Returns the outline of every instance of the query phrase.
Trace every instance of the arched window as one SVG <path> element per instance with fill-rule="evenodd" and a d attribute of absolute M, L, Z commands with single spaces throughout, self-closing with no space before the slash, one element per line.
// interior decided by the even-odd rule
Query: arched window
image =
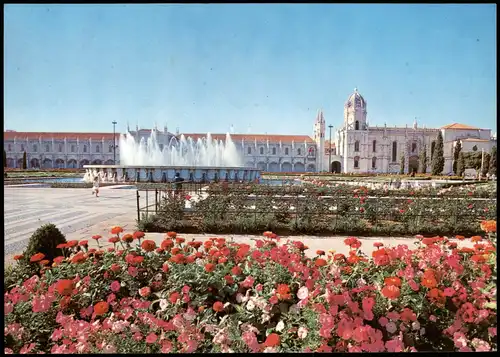
<path fill-rule="evenodd" d="M 109 145 L 108 152 L 111 153 L 113 152 L 113 145 Z M 160 146 L 160 150 L 162 150 L 163 146 L 162 144 L 158 145 Z"/>
<path fill-rule="evenodd" d="M 372 169 L 375 169 L 376 167 L 377 158 L 375 157 L 373 157 L 372 160 Z"/>
<path fill-rule="evenodd" d="M 83 145 L 83 152 L 86 153 L 87 151 L 87 145 Z"/>
<path fill-rule="evenodd" d="M 159 147 L 160 151 L 163 151 L 164 147 L 164 144 L 159 144 Z M 111 145 L 110 148 L 110 152 L 113 152 L 113 145 Z"/>
<path fill-rule="evenodd" d="M 8 151 L 11 151 L 11 144 L 8 144 Z"/>
<path fill-rule="evenodd" d="M 297 151 L 298 156 L 302 155 L 301 150 L 301 148 L 298 148 Z"/>
<path fill-rule="evenodd" d="M 432 141 L 431 146 L 431 161 L 432 159 L 432 158 L 434 154 L 436 142 L 434 141 Z"/>
<path fill-rule="evenodd" d="M 260 147 L 260 155 L 263 155 L 264 153 L 264 148 L 262 147 Z"/>
<path fill-rule="evenodd" d="M 25 145 L 21 144 L 21 151 L 24 151 L 24 146 Z"/>
<path fill-rule="evenodd" d="M 392 145 L 392 162 L 396 162 L 397 160 L 397 143 L 395 140 Z"/>
<path fill-rule="evenodd" d="M 45 151 L 48 152 L 50 151 L 50 148 L 49 144 L 46 144 Z"/>
<path fill-rule="evenodd" d="M 336 147 L 332 148 L 332 155 L 336 155 L 336 148 L 334 148 Z"/>
<path fill-rule="evenodd" d="M 375 152 L 376 152 L 376 140 L 373 140 L 372 145 L 372 151 Z"/>
<path fill-rule="evenodd" d="M 354 168 L 357 169 L 359 168 L 359 156 L 355 156 L 357 157 L 354 157 Z"/>
<path fill-rule="evenodd" d="M 359 141 L 355 141 L 354 146 L 354 150 L 355 152 L 359 152 Z"/>
<path fill-rule="evenodd" d="M 96 145 L 96 153 L 100 153 L 100 146 L 98 145 Z"/>
<path fill-rule="evenodd" d="M 59 143 L 59 152 L 62 152 L 62 148 L 63 148 L 61 143 L 60 145 Z"/>
<path fill-rule="evenodd" d="M 289 155 L 289 149 L 287 148 L 285 148 L 285 155 Z"/>
<path fill-rule="evenodd" d="M 75 152 L 75 145 L 71 145 L 71 152 Z"/>
<path fill-rule="evenodd" d="M 416 143 L 412 143 L 411 150 L 413 154 L 416 150 L 417 146 L 417 144 Z"/>
<path fill-rule="evenodd" d="M 36 152 L 37 152 L 38 148 L 36 144 L 34 144 L 33 147 L 33 151 Z"/>
<path fill-rule="evenodd" d="M 355 130 L 359 130 L 359 121 L 356 121 L 355 124 Z"/>
<path fill-rule="evenodd" d="M 249 155 L 253 152 L 252 151 L 251 147 L 249 147 L 247 148 L 247 152 Z"/>
<path fill-rule="evenodd" d="M 273 147 L 272 150 L 272 155 L 276 155 L 276 148 Z"/>

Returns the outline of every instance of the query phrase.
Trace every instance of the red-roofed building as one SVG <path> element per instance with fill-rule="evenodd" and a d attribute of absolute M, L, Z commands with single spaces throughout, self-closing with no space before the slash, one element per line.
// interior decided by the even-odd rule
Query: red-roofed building
<path fill-rule="evenodd" d="M 375 173 L 400 172 L 401 157 L 404 156 L 406 174 L 418 168 L 418 158 L 422 150 L 427 150 L 428 166 L 425 172 L 429 172 L 433 145 L 440 130 L 443 136 L 445 161 L 444 174 L 452 171 L 453 151 L 457 141 L 461 139 L 463 152 L 478 150 L 489 151 L 496 142 L 496 135 L 491 136 L 491 130 L 457 123 L 446 125 L 438 129 L 418 127 L 416 119 L 411 127 L 368 126 L 367 117 L 367 102 L 356 89 L 344 104 L 344 118 L 342 124 L 333 131 L 333 126 L 329 126 L 328 133 L 322 110 L 318 112 L 314 124 L 312 137 L 307 135 L 243 134 L 232 134 L 231 139 L 234 144 L 243 165 L 273 172 L 315 172 L 322 171 L 345 172 L 370 172 Z M 6 153 L 8 167 L 21 167 L 23 152 L 27 154 L 28 167 L 55 168 L 74 168 L 89 164 L 114 164 L 114 144 L 116 148 L 116 162 L 120 163 L 120 142 L 118 132 L 114 141 L 113 133 L 75 133 L 19 132 L 8 130 L 4 132 L 4 149 Z M 142 129 L 136 128 L 135 132 L 128 128 L 125 135 L 133 138 L 135 143 L 143 142 L 146 147 L 152 133 L 160 151 L 183 139 L 190 141 L 207 140 L 207 133 L 170 133 L 166 128 Z M 209 134 L 212 140 L 225 141 L 228 134 Z"/>

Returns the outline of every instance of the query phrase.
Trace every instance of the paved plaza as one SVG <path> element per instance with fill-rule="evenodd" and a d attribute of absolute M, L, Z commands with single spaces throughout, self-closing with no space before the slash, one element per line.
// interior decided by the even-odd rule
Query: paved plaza
<path fill-rule="evenodd" d="M 21 253 L 26 246 L 32 233 L 43 224 L 54 223 L 65 235 L 67 240 L 76 239 L 88 239 L 92 247 L 96 246 L 94 241 L 90 239 L 92 235 L 99 234 L 103 236 L 102 242 L 106 248 L 113 245 L 106 241 L 110 235 L 109 230 L 112 225 L 121 225 L 127 233 L 136 230 L 136 189 L 121 189 L 106 187 L 102 188 L 98 198 L 92 195 L 90 189 L 66 189 L 4 186 L 5 197 L 4 202 L 4 211 L 5 231 L 4 242 L 5 254 L 4 258 L 6 263 L 11 262 L 12 256 Z M 282 237 L 283 242 L 287 239 L 303 241 L 310 248 L 307 255 L 314 255 L 315 251 L 319 249 L 327 251 L 331 249 L 344 254 L 348 252 L 348 247 L 344 245 L 343 240 L 347 237 L 341 236 L 332 237 L 295 236 L 291 237 Z M 416 240 L 412 238 L 390 237 L 367 237 L 360 239 L 363 245 L 361 250 L 368 254 L 374 249 L 373 242 L 380 241 L 389 246 L 406 244 L 412 249 Z M 252 244 L 256 236 L 245 235 L 179 234 L 189 240 L 194 239 L 203 240 L 216 236 Z M 164 233 L 147 233 L 146 238 L 155 240 L 159 244 L 164 237 Z M 470 241 L 460 242 L 460 245 L 471 246 Z M 141 207 L 145 207 L 145 197 L 143 196 L 140 203 Z"/>

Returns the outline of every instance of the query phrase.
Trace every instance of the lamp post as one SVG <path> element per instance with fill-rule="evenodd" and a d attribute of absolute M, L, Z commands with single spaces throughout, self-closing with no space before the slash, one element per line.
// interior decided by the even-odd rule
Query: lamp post
<path fill-rule="evenodd" d="M 329 166 L 328 164 L 330 173 L 333 172 L 333 168 L 331 160 L 331 156 L 332 152 L 331 147 L 332 135 L 332 131 L 333 125 L 330 124 L 328 127 L 329 127 Z"/>
<path fill-rule="evenodd" d="M 118 122 L 114 121 L 112 122 L 113 126 L 113 162 L 115 166 L 116 164 L 116 151 L 115 134 L 115 127 L 117 123 Z"/>

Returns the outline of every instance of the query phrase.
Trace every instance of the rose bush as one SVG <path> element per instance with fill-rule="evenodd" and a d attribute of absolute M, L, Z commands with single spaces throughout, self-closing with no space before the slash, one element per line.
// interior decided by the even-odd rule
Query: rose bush
<path fill-rule="evenodd" d="M 65 255 L 55 259 L 51 267 L 41 263 L 44 257 L 35 257 L 30 264 L 39 265 L 39 273 L 28 278 L 21 277 L 14 284 L 5 287 L 4 300 L 5 319 L 4 332 L 4 353 L 98 353 L 239 352 L 278 352 L 339 351 L 362 352 L 441 351 L 496 351 L 496 221 L 482 222 L 485 235 L 471 237 L 473 248 L 463 248 L 443 237 L 422 238 L 415 249 L 402 245 L 390 248 L 377 241 L 371 257 L 360 253 L 361 242 L 352 236 L 344 241 L 351 249 L 347 255 L 318 251 L 314 258 L 305 257 L 307 247 L 300 241 L 284 241 L 269 231 L 252 246 L 214 237 L 204 242 L 188 241 L 170 231 L 159 246 L 139 232 L 127 236 L 120 227 L 113 227 L 110 240 L 115 246 L 106 250 L 89 248 L 83 243 L 84 252 L 76 252 L 75 246 L 65 246 Z M 103 237 L 93 236 L 98 242 Z"/>

